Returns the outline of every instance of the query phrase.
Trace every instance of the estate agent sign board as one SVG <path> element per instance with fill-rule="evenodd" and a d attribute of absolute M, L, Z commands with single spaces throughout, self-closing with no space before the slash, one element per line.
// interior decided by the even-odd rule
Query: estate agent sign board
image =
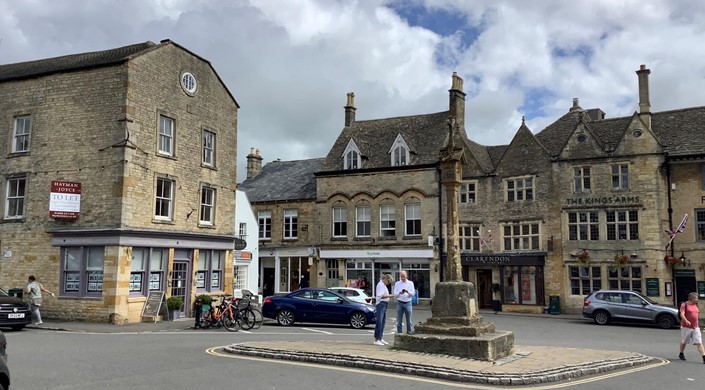
<path fill-rule="evenodd" d="M 50 218 L 61 219 L 78 219 L 80 213 L 81 183 L 76 182 L 52 181 L 51 186 L 49 209 L 49 214 Z"/>

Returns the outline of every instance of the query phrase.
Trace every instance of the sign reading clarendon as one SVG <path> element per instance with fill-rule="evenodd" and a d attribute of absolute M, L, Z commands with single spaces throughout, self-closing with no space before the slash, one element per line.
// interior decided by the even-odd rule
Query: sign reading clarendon
<path fill-rule="evenodd" d="M 640 204 L 640 197 L 637 195 L 631 196 L 615 195 L 613 196 L 582 197 L 566 198 L 566 205 L 570 206 L 575 205 L 587 205 L 591 206 L 610 205 L 630 205 Z"/>
<path fill-rule="evenodd" d="M 545 261 L 545 253 L 517 254 L 509 253 L 497 254 L 461 253 L 461 264 L 464 265 L 527 265 L 544 265 Z"/>

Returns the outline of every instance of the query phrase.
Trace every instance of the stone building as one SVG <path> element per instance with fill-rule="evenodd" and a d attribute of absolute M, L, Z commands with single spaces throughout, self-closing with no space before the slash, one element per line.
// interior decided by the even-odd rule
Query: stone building
<path fill-rule="evenodd" d="M 119 323 L 140 321 L 147 295 L 155 291 L 164 292 L 166 297 L 179 296 L 185 301 L 182 310 L 187 315 L 195 294 L 232 292 L 235 207 L 237 112 L 239 105 L 208 61 L 170 40 L 156 44 L 148 42 L 107 50 L 0 66 L 0 148 L 6 155 L 0 162 L 0 192 L 2 196 L 0 230 L 0 279 L 5 287 L 23 287 L 30 273 L 51 290 L 58 292 L 56 300 L 48 300 L 43 307 L 46 317 Z"/>
<path fill-rule="evenodd" d="M 418 278 L 420 302 L 433 298 L 433 287 L 440 279 L 447 237 L 453 233 L 459 236 L 464 279 L 476 283 L 480 307 L 489 308 L 499 303 L 507 311 L 542 312 L 551 304 L 565 312 L 580 312 L 585 294 L 597 289 L 627 289 L 639 291 L 658 302 L 672 304 L 683 300 L 688 291 L 698 291 L 705 297 L 705 131 L 701 124 L 705 118 L 705 107 L 652 113 L 649 98 L 649 70 L 643 66 L 637 71 L 639 111 L 627 117 L 608 118 L 600 108 L 582 109 L 577 98 L 563 116 L 534 134 L 523 121 L 509 145 L 483 146 L 471 141 L 465 130 L 465 97 L 460 76 L 452 75 L 449 110 L 435 114 L 357 121 L 353 94 L 348 95 L 343 130 L 325 158 L 273 164 L 305 166 L 315 177 L 315 187 L 307 198 L 316 205 L 311 222 L 316 233 L 305 245 L 318 248 L 318 256 L 310 260 L 318 266 L 318 286 L 354 285 L 360 277 L 373 281 L 384 271 L 396 276 L 402 268 Z M 442 198 L 439 180 L 439 152 L 447 140 L 449 117 L 458 128 L 458 142 L 465 150 L 459 199 L 460 231 L 448 233 L 444 219 L 447 199 Z M 671 244 L 665 230 L 675 230 L 685 213 L 691 218 Z M 266 191 L 275 204 L 276 187 L 270 183 Z M 247 167 L 262 158 L 251 153 Z M 663 260 L 668 255 L 676 265 Z"/>

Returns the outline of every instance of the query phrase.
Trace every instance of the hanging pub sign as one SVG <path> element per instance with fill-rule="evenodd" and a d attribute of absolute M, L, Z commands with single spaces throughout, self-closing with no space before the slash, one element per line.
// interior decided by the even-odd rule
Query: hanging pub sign
<path fill-rule="evenodd" d="M 50 218 L 61 219 L 78 219 L 80 213 L 81 183 L 75 182 L 55 181 L 51 181 L 51 185 L 49 209 L 49 214 Z"/>

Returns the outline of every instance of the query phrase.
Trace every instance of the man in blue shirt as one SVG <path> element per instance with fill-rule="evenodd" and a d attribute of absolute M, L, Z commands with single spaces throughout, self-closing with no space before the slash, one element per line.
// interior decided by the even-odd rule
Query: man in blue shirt
<path fill-rule="evenodd" d="M 406 317 L 406 326 L 407 334 L 411 334 L 413 332 L 412 325 L 412 299 L 415 293 L 414 283 L 407 279 L 407 275 L 406 271 L 400 271 L 400 280 L 395 283 L 393 293 L 396 299 L 397 315 L 397 333 L 401 334 L 403 329 L 402 319 Z"/>

